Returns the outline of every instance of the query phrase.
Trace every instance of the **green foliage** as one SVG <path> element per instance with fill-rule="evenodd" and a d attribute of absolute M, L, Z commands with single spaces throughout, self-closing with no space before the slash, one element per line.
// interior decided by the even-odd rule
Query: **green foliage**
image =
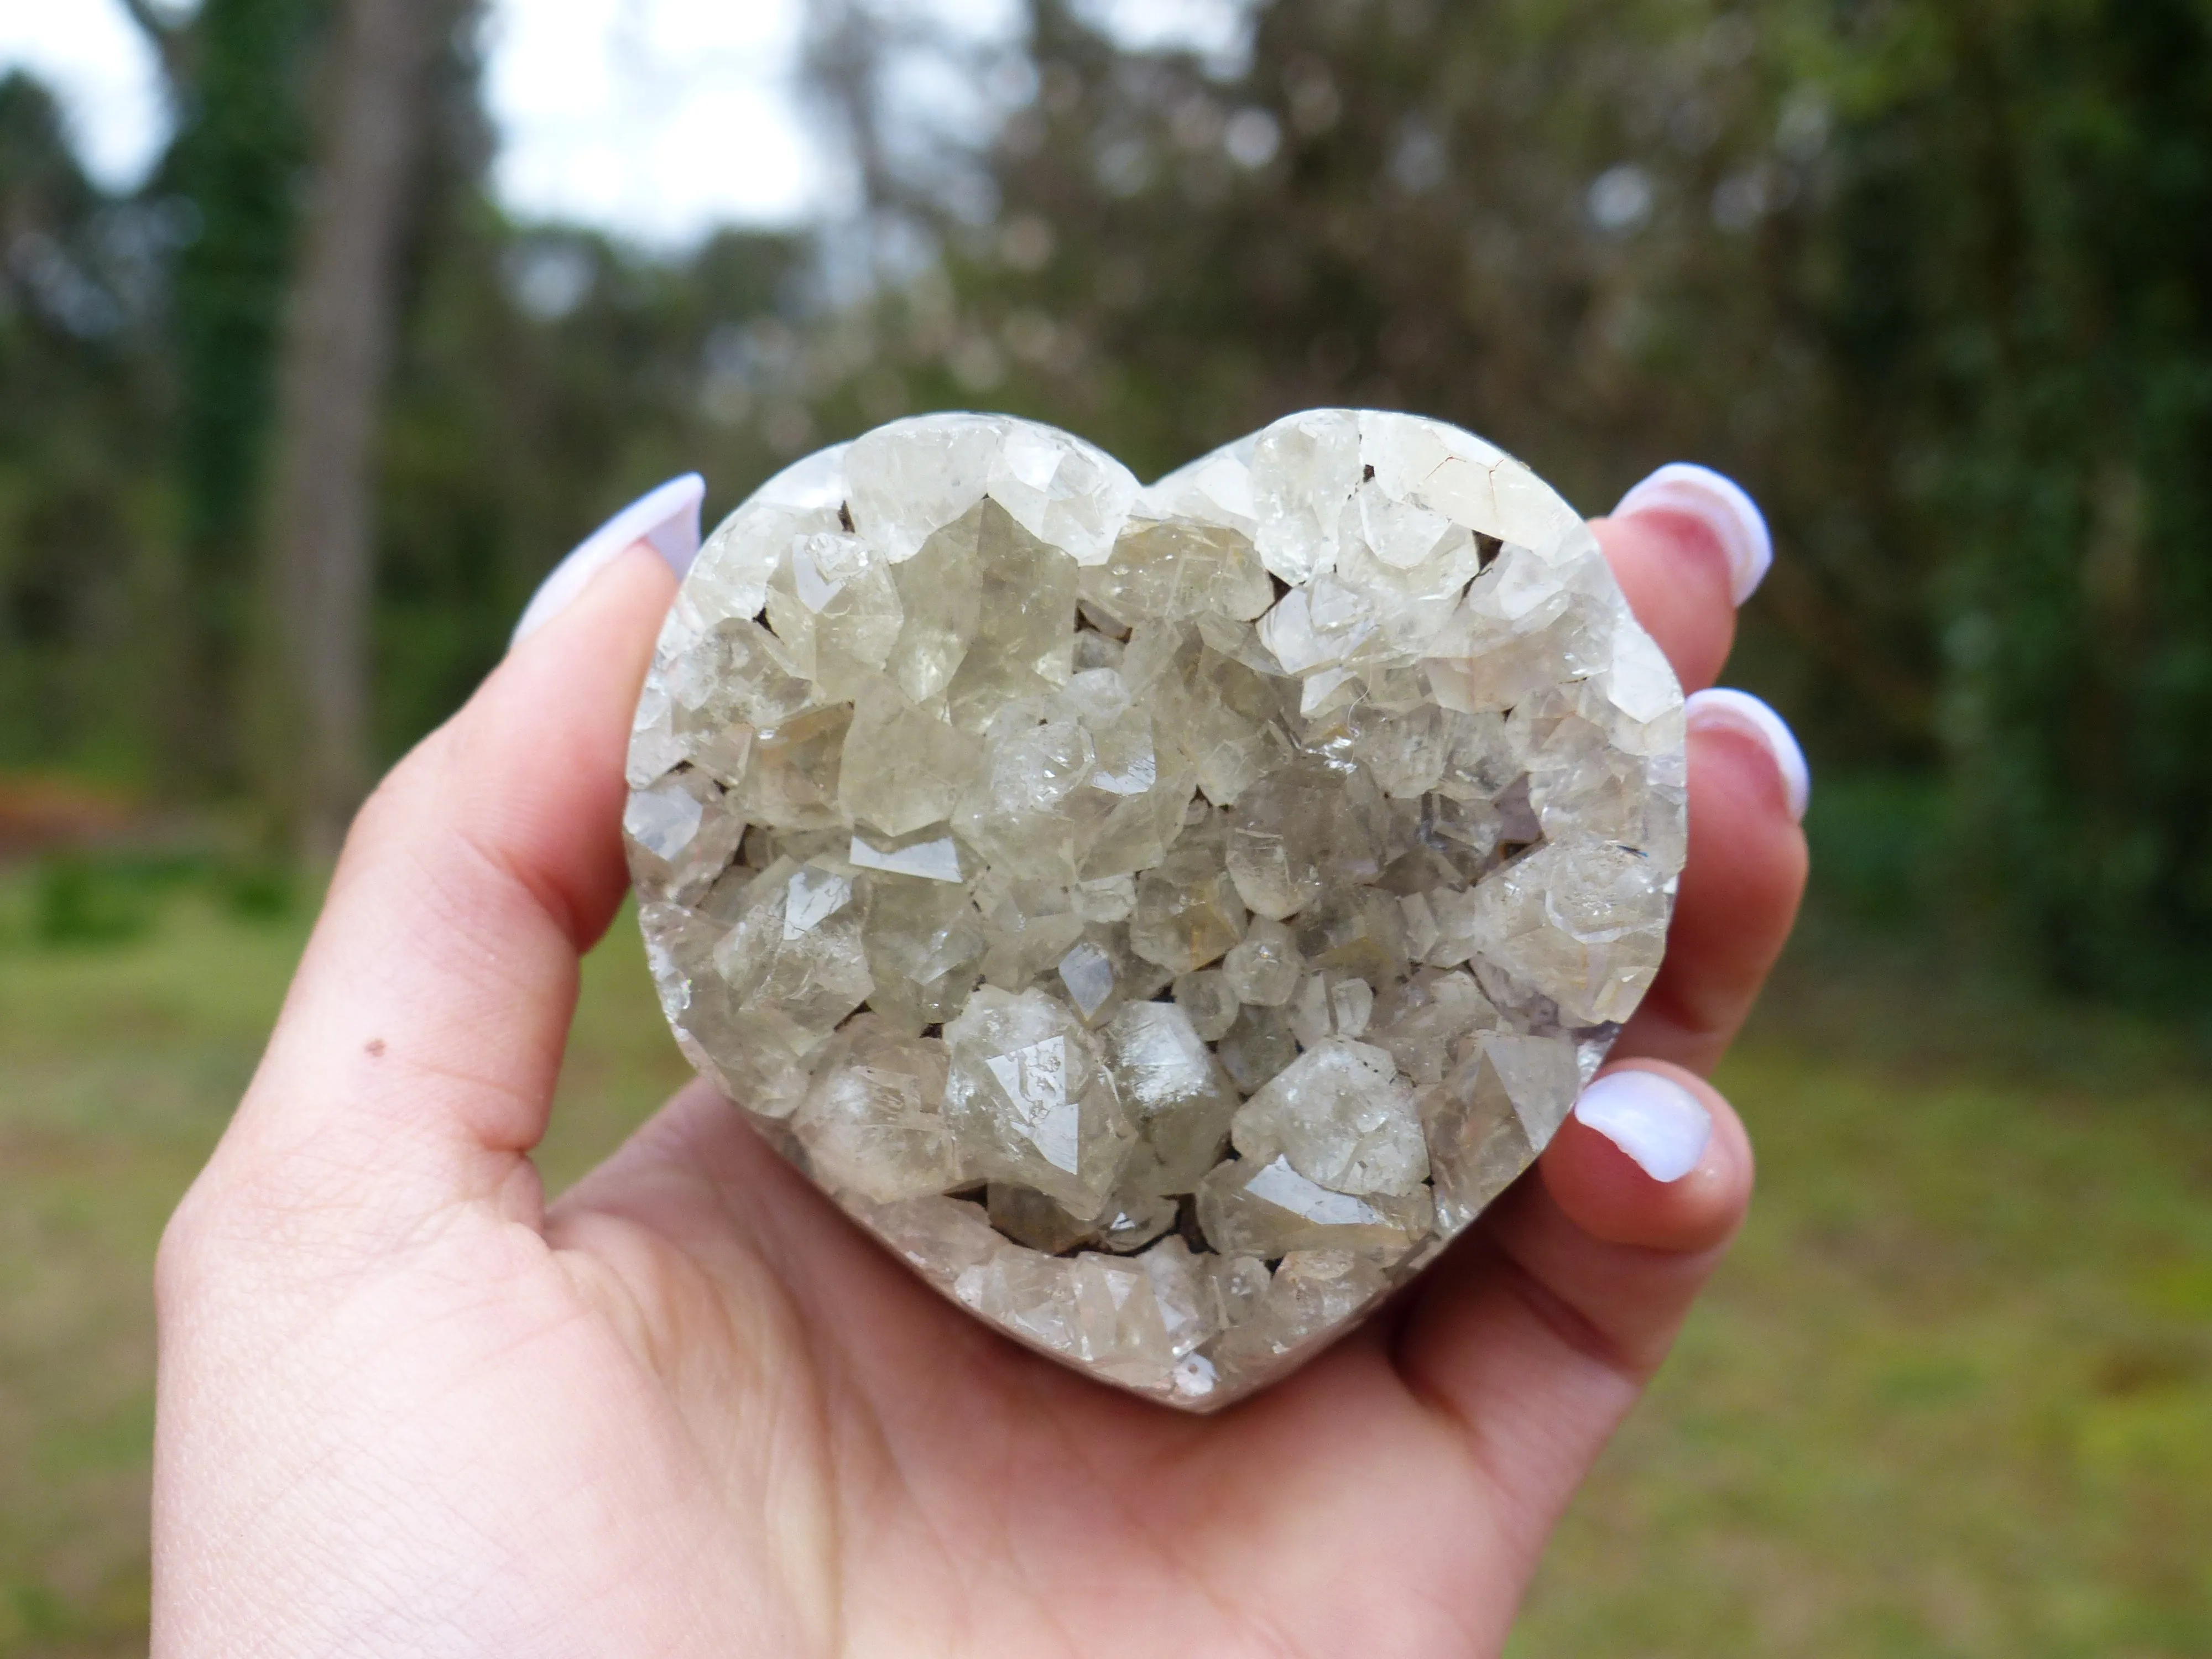
<path fill-rule="evenodd" d="M 497 659 L 532 590 L 569 544 L 630 499 L 683 471 L 705 471 L 725 511 L 774 466 L 775 458 L 757 431 L 732 429 L 726 399 L 745 396 L 742 385 L 721 385 L 721 359 L 739 355 L 742 320 L 772 314 L 801 252 L 794 240 L 771 234 L 722 234 L 677 267 L 641 259 L 597 237 L 562 230 L 517 231 L 490 214 L 472 190 L 457 189 L 421 245 L 384 437 L 380 495 L 378 641 L 379 735 L 386 756 L 395 755 L 455 707 Z"/>
<path fill-rule="evenodd" d="M 707 472 L 717 512 L 796 453 L 909 410 L 981 404 L 1058 421 L 1155 471 L 1294 407 L 1342 402 L 1421 408 L 1498 437 L 1595 510 L 1655 462 L 1687 454 L 1736 473 L 1770 508 L 1782 556 L 1744 622 L 1733 675 L 1786 710 L 1815 757 L 1826 913 L 1861 927 L 1918 927 L 2071 985 L 2202 1005 L 2212 969 L 2212 22 L 2197 0 L 1754 0 L 1275 1 L 1255 8 L 1249 61 L 1230 65 L 1118 46 L 1073 0 L 1028 0 L 1024 40 L 981 52 L 854 0 L 817 12 L 817 91 L 843 116 L 871 195 L 863 216 L 807 237 L 734 234 L 656 260 L 568 227 L 511 224 L 484 198 L 485 135 L 466 39 L 451 49 L 434 167 L 416 202 L 379 468 L 378 742 L 394 755 L 466 695 L 544 569 L 604 514 L 677 471 Z M 191 90 L 179 147 L 144 203 L 103 202 L 76 170 L 35 88 L 0 90 L 0 210 L 46 238 L 121 322 L 96 327 L 9 260 L 0 348 L 14 398 L 0 416 L 0 762 L 166 767 L 202 789 L 229 775 L 241 710 L 204 694 L 234 672 L 258 524 L 258 459 L 301 175 L 304 94 L 322 0 L 206 0 L 178 56 Z M 902 97 L 918 52 L 980 94 L 975 121 L 933 130 Z"/>
<path fill-rule="evenodd" d="M 156 884 L 143 878 L 143 872 L 131 872 L 140 879 L 112 879 L 115 874 L 79 857 L 58 857 L 40 868 L 36 892 L 33 929 L 36 939 L 49 945 L 112 944 L 142 936 L 152 921 L 149 890 Z"/>
<path fill-rule="evenodd" d="M 1940 785 L 1934 778 L 1893 773 L 1840 773 L 1823 775 L 1806 825 L 1814 860 L 1822 874 L 1817 908 L 1822 921 L 1836 921 L 1863 933 L 1878 934 L 1912 931 L 1916 921 L 1940 909 L 1945 805 Z"/>
<path fill-rule="evenodd" d="M 1939 734 L 1949 756 L 1972 895 L 2066 983 L 2171 996 L 2212 968 L 2212 774 L 2204 738 L 2212 715 L 2212 15 L 2186 0 L 2027 4 L 1972 3 L 1875 13 L 1856 38 L 1840 189 L 1830 223 L 1838 270 L 1829 307 L 1838 374 L 1861 420 L 1884 424 L 1903 533 L 1942 551 L 1929 625 L 1943 652 Z"/>
<path fill-rule="evenodd" d="M 240 724 L 261 534 L 265 454 L 274 404 L 276 359 L 304 193 L 311 131 L 308 94 L 329 0 L 205 0 L 181 41 L 180 131 L 157 181 L 188 216 L 191 234 L 175 262 L 171 291 L 172 334 L 180 408 L 177 424 L 181 605 L 187 623 L 167 712 L 170 739 L 191 758 L 187 778 L 235 784 L 244 774 Z"/>
<path fill-rule="evenodd" d="M 70 155 L 53 99 L 21 74 L 0 77 L 0 767 L 73 763 L 113 769 L 143 755 L 135 735 L 148 690 L 129 647 L 149 570 L 142 550 L 160 510 L 161 480 L 143 461 L 159 435 L 158 380 L 151 364 L 152 311 L 170 228 L 160 210 L 103 200 Z"/>
<path fill-rule="evenodd" d="M 0 948 L 112 947 L 143 940 L 181 905 L 199 905 L 240 921 L 276 921 L 296 911 L 297 872 L 262 860 L 200 853 L 155 854 L 126 852 L 65 852 L 52 855 L 32 866 L 12 917 L 0 906 Z"/>

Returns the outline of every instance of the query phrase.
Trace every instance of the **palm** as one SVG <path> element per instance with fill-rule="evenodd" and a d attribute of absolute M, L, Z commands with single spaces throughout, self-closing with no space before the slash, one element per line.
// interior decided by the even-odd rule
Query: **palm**
<path fill-rule="evenodd" d="M 670 576 L 640 547 L 516 653 L 364 810 L 266 1059 L 228 1136 L 164 1237 L 155 1507 L 155 1654 L 748 1655 L 1494 1653 L 1547 1529 L 1666 1345 L 1744 1207 L 1751 1165 L 1740 1124 L 1697 1074 L 1725 1047 L 1788 928 L 1804 855 L 1771 760 L 1739 739 L 1699 734 L 1692 742 L 1692 845 L 1664 974 L 1618 1050 L 1670 1071 L 1711 1115 L 1712 1149 L 1686 1180 L 1656 1183 L 1597 1133 L 1571 1120 L 1531 1176 L 1377 1320 L 1285 1382 L 1212 1420 L 1180 1418 L 1026 1354 L 939 1298 L 853 1228 L 702 1086 L 691 1089 L 549 1213 L 527 1156 L 544 1132 L 583 949 L 617 905 L 622 744 Z M 1709 682 L 1729 633 L 1725 571 L 1636 520 L 1613 534 L 1622 584 L 1689 685 Z"/>
<path fill-rule="evenodd" d="M 1183 1419 L 1111 1392 L 1015 1348 L 921 1285 L 775 1161 L 725 1106 L 694 1091 L 640 1142 L 553 1210 L 544 1247 L 510 1223 L 479 1217 L 392 1269 L 403 1328 L 355 1344 L 379 1356 L 356 1381 L 372 1413 L 388 1418 L 392 1371 L 414 1377 L 421 1421 L 441 1423 L 409 1478 L 438 1488 L 450 1525 L 345 1540 L 348 1553 L 389 1553 L 393 1573 L 434 1557 L 450 1597 L 441 1615 L 490 1650 L 514 1651 L 539 1621 L 568 1629 L 580 1652 L 710 1652 L 734 1628 L 774 1632 L 770 1652 L 1109 1654 L 1177 1643 L 1208 1654 L 1302 1652 L 1463 1653 L 1503 1627 L 1528 1547 L 1551 1516 L 1500 1513 L 1466 1430 L 1407 1376 L 1380 1322 L 1252 1406 L 1213 1420 Z M 520 1510 L 537 1515 L 524 1595 L 507 1546 Z"/>

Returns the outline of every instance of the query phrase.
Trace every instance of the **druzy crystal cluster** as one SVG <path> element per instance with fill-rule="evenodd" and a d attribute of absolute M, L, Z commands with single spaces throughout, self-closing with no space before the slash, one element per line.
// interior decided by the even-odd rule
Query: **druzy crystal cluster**
<path fill-rule="evenodd" d="M 1633 620 L 1581 517 L 1523 465 L 1461 429 L 1404 415 L 1323 410 L 1292 416 L 1144 489 L 1112 458 L 1062 433 L 1012 418 L 951 414 L 899 422 L 791 468 L 728 519 L 702 550 L 661 635 L 629 748 L 627 841 L 659 995 L 684 1053 L 834 1200 L 951 1297 L 1016 1338 L 1103 1378 L 1188 1408 L 1212 1409 L 1291 1369 L 1431 1258 L 1521 1172 L 1550 1138 L 1656 971 L 1686 841 L 1682 696 L 1664 658 Z"/>

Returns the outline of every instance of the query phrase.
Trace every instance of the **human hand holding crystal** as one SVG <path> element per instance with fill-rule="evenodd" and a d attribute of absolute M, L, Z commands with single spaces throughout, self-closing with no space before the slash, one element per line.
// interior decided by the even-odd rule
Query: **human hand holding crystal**
<path fill-rule="evenodd" d="M 260 1074 L 164 1241 L 155 1524 L 156 1654 L 959 1654 L 1496 1652 L 1552 1524 L 1664 1352 L 1748 1201 L 1752 1158 L 1735 1115 L 1702 1079 L 1735 1030 L 1785 933 L 1802 879 L 1802 775 L 1741 703 L 1692 702 L 1691 849 L 1662 974 L 1618 1047 L 1602 1081 L 1527 1178 L 1395 1303 L 1295 1376 L 1214 1419 L 1190 1419 L 1115 1393 L 1018 1348 L 942 1299 L 841 1216 L 703 1084 L 687 1089 L 600 1170 L 549 1206 L 528 1155 L 544 1130 L 584 950 L 608 924 L 626 889 L 618 830 L 630 710 L 675 580 L 647 546 L 625 550 L 524 641 L 464 711 L 399 767 L 362 815 Z M 1629 600 L 1690 689 L 1709 685 L 1726 655 L 1746 568 L 1725 506 L 1690 485 L 1641 491 L 1598 531 Z"/>

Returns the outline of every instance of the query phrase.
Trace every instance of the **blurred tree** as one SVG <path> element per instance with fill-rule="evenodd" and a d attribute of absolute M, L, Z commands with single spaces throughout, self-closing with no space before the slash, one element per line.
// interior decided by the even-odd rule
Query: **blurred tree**
<path fill-rule="evenodd" d="M 9 393 L 0 403 L 0 765 L 74 764 L 128 772 L 146 756 L 138 732 L 150 690 L 130 642 L 145 618 L 151 571 L 142 554 L 161 521 L 161 477 L 143 463 L 162 443 L 161 380 L 156 346 L 161 270 L 176 226 L 160 208 L 108 202 L 87 179 L 67 145 L 58 108 L 45 89 L 20 74 L 0 77 L 0 383 Z"/>
<path fill-rule="evenodd" d="M 1931 629 L 1943 659 L 1941 734 L 1952 772 L 1964 888 L 2064 983 L 2203 1003 L 2212 961 L 2212 13 L 2193 0 L 1960 0 L 1954 4 L 1855 9 L 1837 37 L 1841 186 L 1825 233 L 1832 261 L 1822 313 L 1854 424 L 1879 436 L 1900 536 L 1942 567 Z"/>
<path fill-rule="evenodd" d="M 783 457 L 814 440 L 802 334 L 790 312 L 805 250 L 799 237 L 724 232 L 681 262 L 647 259 L 584 230 L 507 225 L 456 166 L 421 204 L 406 269 L 403 331 L 381 441 L 378 549 L 376 756 L 387 760 L 446 715 L 496 661 L 530 592 L 569 545 L 623 503 L 679 471 L 699 469 L 712 483 L 711 507 L 731 507 Z M 450 118 L 465 125 L 469 106 L 455 99 Z"/>
<path fill-rule="evenodd" d="M 161 705 L 168 729 L 161 752 L 175 781 L 199 789 L 240 787 L 246 780 L 246 677 L 264 522 L 267 445 L 275 402 L 276 368 L 309 149 L 307 96 L 330 0 L 205 0 L 186 16 L 137 0 L 129 8 L 161 50 L 178 119 L 177 137 L 149 189 L 179 204 L 189 235 L 177 258 L 169 296 L 179 395 L 176 434 L 181 513 L 177 608 L 185 626 L 173 631 L 173 683 Z"/>
<path fill-rule="evenodd" d="M 811 9 L 812 87 L 848 142 L 862 203 L 810 235 L 727 234 L 684 257 L 650 258 L 572 226 L 512 224 L 487 198 L 473 46 L 462 30 L 439 49 L 418 187 L 405 194 L 390 305 L 391 380 L 367 455 L 376 482 L 370 747 L 382 760 L 438 719 L 496 658 L 523 598 L 563 545 L 641 488 L 696 465 L 728 504 L 781 460 L 912 409 L 988 404 L 1061 422 L 1154 471 L 1297 406 L 1390 403 L 1458 419 L 1514 447 L 1589 508 L 1676 453 L 1736 471 L 1771 508 L 1784 555 L 1746 618 L 1735 675 L 1786 708 L 1825 773 L 1870 778 L 1828 834 L 1867 840 L 1858 879 L 1915 884 L 1922 921 L 1958 921 L 1983 953 L 2105 989 L 2203 1000 L 2212 947 L 2212 554 L 2203 458 L 2212 438 L 2212 53 L 2203 0 L 1277 0 L 1252 6 L 1248 50 L 1216 57 L 1128 48 L 1083 0 L 1024 0 L 1019 30 L 978 39 L 896 0 L 823 0 Z M 0 94 L 1 369 L 40 393 L 0 411 L 0 757 L 91 753 L 97 704 L 162 653 L 94 653 L 146 610 L 173 452 L 201 654 L 235 672 L 276 349 L 310 131 L 299 117 L 328 0 L 209 0 L 181 30 L 143 1 L 174 62 L 185 123 L 173 156 L 143 203 L 104 202 L 73 169 L 33 92 Z M 235 780 L 234 704 L 176 700 L 200 737 L 170 748 Z M 1948 814 L 1949 865 L 1920 843 Z M 167 295 L 174 356 L 152 350 Z"/>
<path fill-rule="evenodd" d="M 191 120 L 140 198 L 106 198 L 77 167 L 46 92 L 21 78 L 0 83 L 0 374 L 15 395 L 0 410 L 0 766 L 66 762 L 234 799 L 248 781 L 249 730 L 281 738 L 298 703 L 276 672 L 246 672 L 268 592 L 254 566 L 268 544 L 273 380 L 296 263 L 276 228 L 297 237 L 313 133 L 267 99 Z M 687 467 L 707 470 L 726 506 L 817 434 L 816 397 L 851 372 L 856 342 L 812 325 L 807 239 L 781 233 L 720 233 L 681 258 L 647 258 L 589 231 L 511 224 L 483 189 L 492 145 L 478 95 L 476 30 L 439 27 L 412 184 L 401 194 L 389 295 L 390 374 L 366 452 L 374 498 L 366 738 L 371 764 L 386 763 L 447 714 L 495 661 L 530 590 L 568 544 L 627 499 Z M 186 94 L 240 44 L 269 46 L 242 0 L 207 0 L 188 23 L 142 7 Z M 294 91 L 317 107 L 313 32 L 298 34 Z"/>
<path fill-rule="evenodd" d="M 344 0 L 318 83 L 325 118 L 317 140 L 313 187 L 284 351 L 271 556 L 275 605 L 270 654 L 276 689 L 268 702 L 278 718 L 270 787 L 303 851 L 316 862 L 333 859 L 370 776 L 374 441 L 395 318 L 400 244 L 431 111 L 434 69 L 441 42 L 453 37 L 465 8 L 460 0 Z"/>

